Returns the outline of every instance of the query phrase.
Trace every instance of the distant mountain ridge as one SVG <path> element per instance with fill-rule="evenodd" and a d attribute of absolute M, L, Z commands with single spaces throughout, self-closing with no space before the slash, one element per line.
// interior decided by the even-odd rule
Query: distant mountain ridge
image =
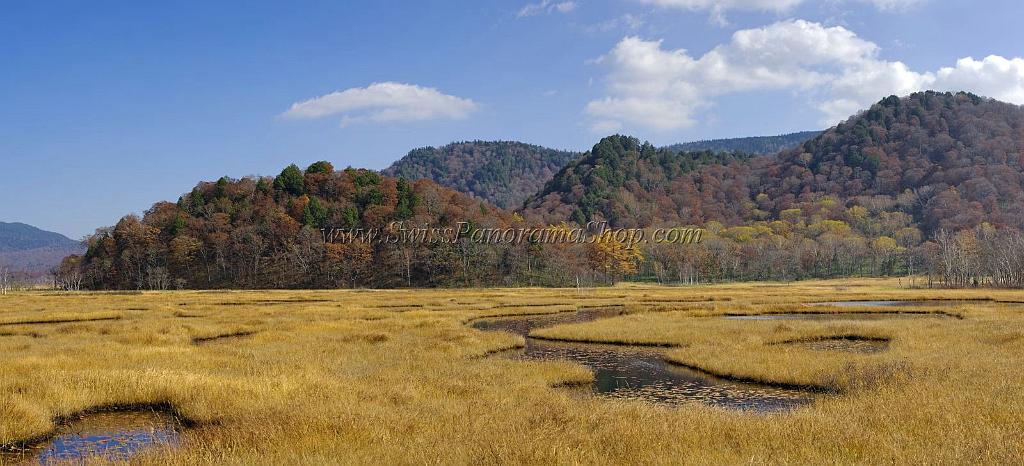
<path fill-rule="evenodd" d="M 820 135 L 825 131 L 804 131 L 773 136 L 762 136 L 704 140 L 695 141 L 670 145 L 664 148 L 674 152 L 691 151 L 736 152 L 742 152 L 747 154 L 768 155 L 796 147 L 803 143 Z"/>
<path fill-rule="evenodd" d="M 44 230 L 22 223 L 12 223 L 0 222 L 0 266 L 6 267 L 22 276 L 37 277 L 44 275 L 52 268 L 58 265 L 65 256 L 82 253 L 86 250 L 80 242 L 72 240 L 61 234 Z"/>
<path fill-rule="evenodd" d="M 58 233 L 43 230 L 27 224 L 15 222 L 14 223 L 0 222 L 0 252 L 21 251 L 51 246 L 69 245 L 78 243 Z"/>

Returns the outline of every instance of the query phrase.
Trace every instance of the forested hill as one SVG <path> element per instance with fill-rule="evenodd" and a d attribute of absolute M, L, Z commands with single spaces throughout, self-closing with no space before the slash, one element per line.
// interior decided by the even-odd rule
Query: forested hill
<path fill-rule="evenodd" d="M 387 228 L 392 221 L 405 221 L 408 225 L 457 226 L 457 222 L 470 222 L 477 227 L 492 228 L 509 225 L 516 220 L 511 213 L 424 179 L 414 182 L 383 176 L 370 170 L 348 169 L 336 172 L 328 162 L 316 162 L 303 171 L 292 164 L 275 177 L 228 179 L 200 183 L 176 202 L 158 202 L 141 217 L 130 215 L 88 239 L 88 250 L 83 257 L 69 257 L 61 267 L 67 282 L 93 289 L 377 287 L 442 285 L 451 283 L 457 273 L 463 284 L 474 284 L 471 280 L 498 281 L 472 258 L 458 254 L 453 245 L 439 244 L 421 248 L 375 241 L 325 242 L 321 228 Z"/>
<path fill-rule="evenodd" d="M 927 236 L 940 229 L 963 230 L 984 223 L 1024 228 L 1024 108 L 965 93 L 921 92 L 902 98 L 892 96 L 795 148 L 770 156 L 744 157 L 716 155 L 674 154 L 624 136 L 607 137 L 577 162 L 564 168 L 523 210 L 527 220 L 547 222 L 562 220 L 607 220 L 616 225 L 699 224 L 714 220 L 730 225 L 785 218 L 809 224 L 817 219 L 842 217 L 852 207 L 854 216 L 870 216 L 872 221 L 919 228 Z"/>
<path fill-rule="evenodd" d="M 386 176 L 401 177 L 411 180 L 428 179 L 461 192 L 471 194 L 503 208 L 515 209 L 521 207 L 525 199 L 539 190 L 560 169 L 581 154 L 511 141 L 469 141 L 450 144 L 439 148 L 427 147 L 414 150 L 382 172 Z"/>
<path fill-rule="evenodd" d="M 722 139 L 704 140 L 675 144 L 664 147 L 669 150 L 677 152 L 684 151 L 703 151 L 708 150 L 718 152 L 739 152 L 751 154 L 767 155 L 793 148 L 821 134 L 823 131 L 804 131 L 784 135 L 748 137 Z"/>
<path fill-rule="evenodd" d="M 442 185 L 481 198 L 505 209 L 519 209 L 526 199 L 539 192 L 555 173 L 580 156 L 578 152 L 564 151 L 513 141 L 468 141 L 455 143 L 440 147 L 428 147 L 415 149 L 383 171 L 384 175 L 405 178 L 411 180 L 428 179 Z M 772 154 L 798 145 L 818 135 L 822 131 L 809 131 L 783 135 L 694 141 L 665 147 L 669 152 L 735 152 L 749 154 Z"/>
<path fill-rule="evenodd" d="M 355 168 L 337 171 L 327 162 L 316 162 L 304 170 L 289 165 L 276 177 L 229 179 L 201 183 L 174 203 L 158 202 L 141 218 L 130 216 L 89 238 L 85 256 L 66 258 L 58 274 L 62 286 L 102 289 L 357 287 L 597 284 L 627 277 L 685 282 L 906 274 L 922 271 L 958 287 L 987 281 L 1004 286 L 1023 286 L 1024 202 L 1024 108 L 965 93 L 922 92 L 901 98 L 891 96 L 797 147 L 772 155 L 661 149 L 627 136 L 609 136 L 558 171 L 517 213 L 424 179 L 409 181 Z M 615 227 L 703 226 L 706 234 L 698 244 L 646 244 L 636 249 L 604 242 L 581 244 L 526 242 L 482 245 L 465 239 L 447 243 L 325 242 L 320 228 L 383 228 L 394 220 L 444 227 L 466 222 L 474 228 L 538 226 L 606 220 Z M 516 143 L 468 143 L 464 148 L 449 147 L 452 157 L 424 159 L 444 162 L 460 181 L 465 173 L 517 173 Z M 487 146 L 507 165 L 472 165 L 483 158 Z M 550 167 L 536 151 L 529 167 Z M 497 178 L 488 178 L 495 193 L 503 186 Z"/>
<path fill-rule="evenodd" d="M 756 189 L 769 197 L 761 207 L 775 214 L 822 195 L 832 195 L 852 203 L 870 203 L 869 208 L 902 211 L 914 216 L 927 233 L 938 229 L 959 230 L 986 222 L 1024 228 L 1024 107 L 964 93 L 921 92 L 902 98 L 891 96 L 797 148 L 781 153 L 776 161 L 761 171 Z"/>
<path fill-rule="evenodd" d="M 751 156 L 739 153 L 702 151 L 698 152 L 678 152 L 644 143 L 633 137 L 617 135 L 604 138 L 582 157 L 566 166 L 535 196 L 529 199 L 523 212 L 529 222 L 552 225 L 567 220 L 581 225 L 592 220 L 610 222 L 613 226 L 630 227 L 645 227 L 665 224 L 684 225 L 706 217 L 701 209 L 709 206 L 717 217 L 739 222 L 738 217 L 729 214 L 731 202 L 744 202 L 745 191 L 728 199 L 711 199 L 712 203 L 707 205 L 701 202 L 701 189 L 718 187 L 715 178 L 719 172 L 747 174 L 750 168 L 746 162 Z"/>

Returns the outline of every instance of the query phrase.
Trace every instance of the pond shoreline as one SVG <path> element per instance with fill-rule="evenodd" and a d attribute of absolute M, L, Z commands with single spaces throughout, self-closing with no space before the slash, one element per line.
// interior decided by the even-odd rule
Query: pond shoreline
<path fill-rule="evenodd" d="M 33 437 L 0 445 L 0 453 L 10 453 L 17 454 L 31 449 L 35 446 L 41 445 L 54 439 L 60 435 L 60 428 L 95 414 L 144 412 L 157 413 L 167 415 L 178 425 L 182 428 L 191 429 L 199 426 L 199 423 L 185 416 L 169 402 L 159 403 L 113 404 L 95 406 L 64 415 L 57 416 L 52 419 L 54 426 L 50 431 Z"/>

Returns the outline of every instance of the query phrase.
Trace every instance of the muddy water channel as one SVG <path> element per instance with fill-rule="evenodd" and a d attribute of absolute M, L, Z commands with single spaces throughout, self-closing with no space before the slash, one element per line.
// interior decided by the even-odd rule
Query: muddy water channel
<path fill-rule="evenodd" d="M 617 315 L 619 310 L 600 309 L 539 316 L 527 316 L 474 321 L 473 327 L 484 331 L 506 331 L 527 337 L 525 349 L 509 353 L 512 358 L 532 360 L 567 360 L 587 366 L 594 374 L 593 392 L 608 397 L 637 399 L 660 403 L 677 403 L 695 400 L 718 406 L 764 412 L 790 409 L 810 402 L 814 397 L 806 391 L 784 389 L 761 385 L 728 381 L 669 364 L 663 360 L 662 351 L 649 347 L 546 341 L 528 337 L 530 330 L 561 324 L 585 322 Z"/>
<path fill-rule="evenodd" d="M 0 464 L 77 464 L 92 460 L 115 462 L 125 461 L 142 452 L 163 446 L 176 447 L 180 442 L 180 425 L 173 417 L 164 413 L 151 411 L 98 412 L 83 416 L 60 426 L 54 436 L 46 441 L 19 451 L 0 453 Z"/>

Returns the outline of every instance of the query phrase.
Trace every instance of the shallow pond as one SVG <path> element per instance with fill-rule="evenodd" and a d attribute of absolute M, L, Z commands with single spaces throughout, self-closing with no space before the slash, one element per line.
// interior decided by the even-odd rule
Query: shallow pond
<path fill-rule="evenodd" d="M 663 403 L 677 403 L 695 400 L 718 406 L 766 412 L 788 409 L 808 403 L 814 399 L 808 392 L 725 380 L 664 362 L 661 351 L 647 347 L 568 342 L 558 342 L 527 338 L 525 349 L 509 353 L 512 358 L 536 360 L 567 360 L 587 366 L 594 374 L 595 380 L 592 388 L 594 392 L 608 397 L 638 399 Z M 527 336 L 531 330 L 561 324 L 582 322 L 618 315 L 619 310 L 583 310 L 561 314 L 480 320 L 473 324 L 474 328 L 490 331 L 505 331 Z"/>
<path fill-rule="evenodd" d="M 0 454 L 0 464 L 55 464 L 80 463 L 91 458 L 109 461 L 125 461 L 145 450 L 162 446 L 178 446 L 180 442 L 180 427 L 178 422 L 168 414 L 152 411 L 116 411 L 89 414 L 59 426 L 55 436 L 48 440 L 20 451 Z"/>

